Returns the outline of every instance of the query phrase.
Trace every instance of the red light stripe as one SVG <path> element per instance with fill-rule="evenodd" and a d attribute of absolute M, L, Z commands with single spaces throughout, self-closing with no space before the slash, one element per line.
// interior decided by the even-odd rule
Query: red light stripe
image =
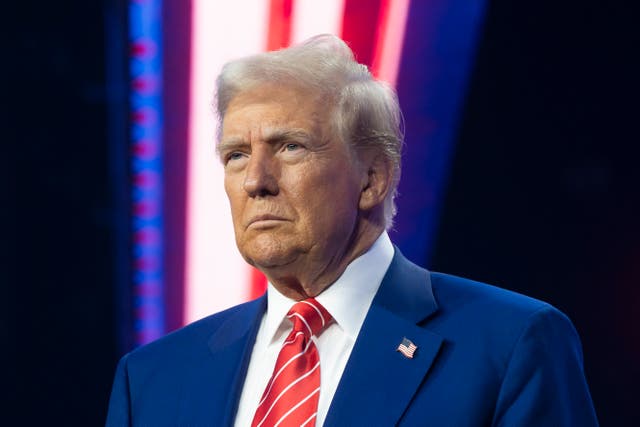
<path fill-rule="evenodd" d="M 378 30 L 374 42 L 374 53 L 371 65 L 371 70 L 375 77 L 379 77 L 380 68 L 381 68 L 382 57 L 385 39 L 388 33 L 387 28 L 388 20 L 390 13 L 389 0 L 381 0 L 377 25 Z"/>
<path fill-rule="evenodd" d="M 250 292 L 249 299 L 255 299 L 261 296 L 265 291 L 267 287 L 267 280 L 263 273 L 258 270 L 254 268 L 251 268 L 251 275 L 250 279 L 251 281 L 250 288 Z"/>
<path fill-rule="evenodd" d="M 293 0 L 270 0 L 269 11 L 269 20 L 266 51 L 282 49 L 281 48 L 289 46 L 291 38 L 291 22 L 293 6 Z"/>
<path fill-rule="evenodd" d="M 381 4 L 382 0 L 373 0 L 369 1 L 355 0 L 345 0 L 344 7 L 344 11 L 341 38 L 350 46 L 359 62 L 371 67 L 375 50 L 375 46 L 379 25 L 379 19 Z"/>
<path fill-rule="evenodd" d="M 382 0 L 378 25 L 379 29 L 375 43 L 375 53 L 371 69 L 376 78 L 383 80 L 394 86 L 396 85 L 398 71 L 400 64 L 408 11 L 409 10 L 410 0 Z"/>
<path fill-rule="evenodd" d="M 407 16 L 410 0 L 345 0 L 344 11 L 342 37 L 349 45 L 354 52 L 358 61 L 367 65 L 376 77 L 395 85 L 401 54 Z"/>

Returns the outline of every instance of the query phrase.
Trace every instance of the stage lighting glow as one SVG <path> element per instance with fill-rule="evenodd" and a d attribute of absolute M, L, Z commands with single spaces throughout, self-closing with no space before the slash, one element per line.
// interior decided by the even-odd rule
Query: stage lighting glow
<path fill-rule="evenodd" d="M 160 82 L 162 78 L 161 19 L 162 0 L 149 0 L 144 2 L 134 1 L 129 2 L 130 65 L 130 92 L 132 153 L 131 160 L 132 184 L 132 215 L 133 285 L 134 345 L 143 345 L 164 335 L 165 331 L 163 288 L 163 241 L 162 182 L 163 163 L 162 158 L 162 95 Z"/>
<path fill-rule="evenodd" d="M 215 78 L 224 63 L 233 58 L 262 51 L 266 45 L 267 25 L 267 2 L 263 0 L 239 0 L 228 2 L 218 2 L 203 0 L 194 0 L 192 6 L 192 33 L 189 142 L 187 189 L 187 214 L 185 276 L 184 322 L 188 323 L 212 313 L 247 300 L 250 294 L 250 270 L 236 249 L 228 203 L 223 187 L 223 169 L 215 154 L 216 125 L 212 105 Z"/>
<path fill-rule="evenodd" d="M 292 25 L 291 44 L 296 44 L 314 35 L 326 33 L 334 34 L 340 36 L 342 28 L 342 17 L 344 9 L 344 0 L 325 0 L 321 1 L 313 0 L 296 0 L 293 5 L 293 16 Z"/>
<path fill-rule="evenodd" d="M 395 86 L 402 53 L 402 49 L 410 0 L 387 0 L 382 3 L 381 15 L 379 19 L 379 30 L 375 46 L 376 47 L 372 69 L 377 78 L 385 81 L 390 84 Z"/>

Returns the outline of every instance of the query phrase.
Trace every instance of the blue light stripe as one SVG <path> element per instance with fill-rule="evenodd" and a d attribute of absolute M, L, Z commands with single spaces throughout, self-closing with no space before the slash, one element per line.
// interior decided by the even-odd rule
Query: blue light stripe
<path fill-rule="evenodd" d="M 162 20 L 162 0 L 131 0 L 129 4 L 130 77 L 131 149 L 132 253 L 134 341 L 135 345 L 142 345 L 160 337 L 165 333 L 163 247 L 163 162 L 162 155 L 163 133 L 162 88 L 162 46 L 161 42 Z"/>
<path fill-rule="evenodd" d="M 412 1 L 409 11 L 397 88 L 406 128 L 401 182 L 399 188 L 397 224 L 391 234 L 393 240 L 407 257 L 418 264 L 429 267 L 438 225 L 443 196 L 445 192 L 466 92 L 487 3 L 486 0 L 433 0 L 428 2 Z"/>

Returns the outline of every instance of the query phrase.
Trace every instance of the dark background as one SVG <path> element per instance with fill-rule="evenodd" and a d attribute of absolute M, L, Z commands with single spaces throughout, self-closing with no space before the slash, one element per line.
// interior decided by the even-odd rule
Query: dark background
<path fill-rule="evenodd" d="M 639 425 L 640 341 L 640 219 L 638 158 L 637 97 L 633 90 L 637 75 L 638 30 L 631 10 L 613 2 L 519 2 L 494 0 L 489 5 L 464 109 L 432 259 L 424 262 L 434 269 L 493 283 L 549 301 L 572 318 L 583 339 L 586 372 L 601 424 L 609 426 Z M 112 376 L 120 351 L 116 320 L 117 284 L 126 272 L 121 262 L 126 250 L 126 148 L 119 142 L 125 130 L 126 87 L 119 84 L 126 78 L 124 2 L 120 0 L 85 1 L 76 0 L 65 2 L 13 2 L 5 14 L 4 96 L 2 163 L 6 186 L 2 199 L 3 250 L 1 314 L 5 397 L 1 425 L 37 425 L 90 426 L 103 424 Z"/>
<path fill-rule="evenodd" d="M 606 9 L 593 2 L 568 3 L 560 2 L 529 3 L 500 1 L 490 5 L 469 92 L 431 264 L 432 268 L 493 283 L 548 301 L 569 315 L 581 335 L 585 358 L 585 370 L 602 426 L 640 426 L 638 385 L 640 381 L 640 183 L 638 136 L 638 97 L 633 91 L 638 74 L 638 24 L 631 22 L 632 11 L 609 3 Z"/>

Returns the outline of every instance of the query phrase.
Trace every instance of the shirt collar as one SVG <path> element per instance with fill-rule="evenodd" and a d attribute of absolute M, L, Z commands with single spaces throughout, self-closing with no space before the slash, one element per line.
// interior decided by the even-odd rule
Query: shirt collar
<path fill-rule="evenodd" d="M 351 262 L 340 277 L 329 287 L 316 297 L 317 301 L 325 307 L 333 317 L 338 326 L 351 338 L 355 340 L 363 323 L 372 301 L 393 258 L 394 248 L 385 230 L 366 252 Z M 283 295 L 269 282 L 267 294 L 268 306 L 264 325 L 267 339 L 271 342 L 282 325 L 286 315 L 295 301 Z"/>

